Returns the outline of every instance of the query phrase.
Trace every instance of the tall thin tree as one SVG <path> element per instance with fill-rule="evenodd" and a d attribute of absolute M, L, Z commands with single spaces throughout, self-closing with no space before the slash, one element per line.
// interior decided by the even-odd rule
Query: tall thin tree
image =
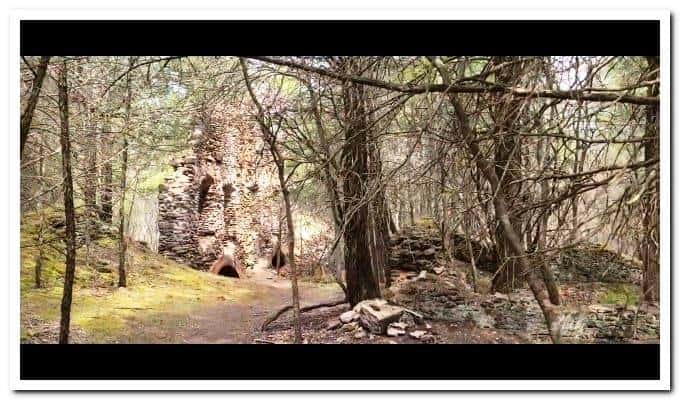
<path fill-rule="evenodd" d="M 63 59 L 59 67 L 57 80 L 59 113 L 60 117 L 60 137 L 62 160 L 63 188 L 64 198 L 66 246 L 66 263 L 63 294 L 61 305 L 61 315 L 59 337 L 59 344 L 67 344 L 69 340 L 72 297 L 74 280 L 75 280 L 76 246 L 75 212 L 74 205 L 73 185 L 71 159 L 71 142 L 69 130 L 68 79 L 67 60 Z"/>
<path fill-rule="evenodd" d="M 118 272 L 119 274 L 118 287 L 127 287 L 126 268 L 127 251 L 126 230 L 126 216 L 125 207 L 127 186 L 128 154 L 128 137 L 130 126 L 132 94 L 131 73 L 126 74 L 126 91 L 124 103 L 125 110 L 124 121 L 124 126 L 122 134 L 123 139 L 121 155 L 122 159 L 121 164 L 120 191 L 119 218 L 119 257 Z M 129 59 L 129 67 L 132 68 L 134 64 L 134 60 L 131 56 Z"/>
<path fill-rule="evenodd" d="M 294 255 L 295 245 L 295 228 L 293 220 L 292 209 L 290 194 L 287 183 L 288 181 L 285 172 L 285 159 L 279 148 L 277 141 L 277 135 L 272 128 L 271 124 L 266 121 L 265 113 L 252 88 L 251 81 L 249 77 L 247 65 L 245 59 L 240 59 L 241 67 L 248 92 L 257 110 L 256 118 L 259 124 L 277 169 L 277 175 L 279 180 L 282 197 L 284 202 L 288 235 L 288 244 L 289 264 L 291 271 L 291 283 L 294 325 L 294 343 L 298 344 L 302 342 L 302 333 L 300 323 L 300 301 L 297 276 L 297 268 Z"/>

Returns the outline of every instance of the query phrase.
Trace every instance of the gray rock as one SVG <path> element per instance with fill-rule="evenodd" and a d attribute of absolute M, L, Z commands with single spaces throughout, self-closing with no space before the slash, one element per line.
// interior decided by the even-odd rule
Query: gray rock
<path fill-rule="evenodd" d="M 409 336 L 415 339 L 419 339 L 423 337 L 423 336 L 427 334 L 427 332 L 422 330 L 416 330 L 409 333 Z"/>
<path fill-rule="evenodd" d="M 369 303 L 362 305 L 359 313 L 360 315 L 359 321 L 364 328 L 375 334 L 382 334 L 386 332 L 389 324 L 398 321 L 404 312 L 403 308 L 385 303 L 380 302 L 378 303 Z"/>
<path fill-rule="evenodd" d="M 355 321 L 360 318 L 360 314 L 354 311 L 355 310 L 350 310 L 341 314 L 339 318 L 342 323 L 345 324 Z"/>
<path fill-rule="evenodd" d="M 394 337 L 401 336 L 405 334 L 405 330 L 393 327 L 388 327 L 386 333 L 389 337 Z"/>
<path fill-rule="evenodd" d="M 406 323 L 402 322 L 396 322 L 392 323 L 388 326 L 391 327 L 396 328 L 401 330 L 405 330 L 408 326 Z"/>
<path fill-rule="evenodd" d="M 327 322 L 326 326 L 327 330 L 334 330 L 338 328 L 342 325 L 342 322 L 338 319 L 331 319 Z"/>
<path fill-rule="evenodd" d="M 345 324 L 343 327 L 343 331 L 350 332 L 356 330 L 359 326 L 360 325 L 356 322 L 350 322 L 352 323 Z"/>

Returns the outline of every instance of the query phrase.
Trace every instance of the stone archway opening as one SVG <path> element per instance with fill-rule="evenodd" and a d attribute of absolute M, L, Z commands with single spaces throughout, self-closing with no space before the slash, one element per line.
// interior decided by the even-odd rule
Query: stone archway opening
<path fill-rule="evenodd" d="M 232 256 L 223 254 L 216 260 L 210 268 L 209 271 L 214 274 L 227 277 L 240 278 L 239 270 L 236 265 Z"/>
<path fill-rule="evenodd" d="M 207 174 L 201 181 L 199 187 L 198 211 L 200 213 L 202 212 L 205 206 L 207 196 L 212 185 L 214 184 L 215 180 L 211 175 Z"/>
<path fill-rule="evenodd" d="M 217 275 L 228 277 L 238 278 L 240 277 L 235 267 L 230 265 L 226 265 L 218 271 Z"/>
<path fill-rule="evenodd" d="M 286 254 L 284 254 L 278 244 L 274 249 L 272 253 L 270 264 L 271 264 L 272 268 L 279 269 L 287 264 L 287 259 Z"/>

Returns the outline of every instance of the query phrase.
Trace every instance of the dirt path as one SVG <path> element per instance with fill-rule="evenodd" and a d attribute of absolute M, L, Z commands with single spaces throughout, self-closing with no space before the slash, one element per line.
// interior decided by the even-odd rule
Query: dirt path
<path fill-rule="evenodd" d="M 256 278 L 244 280 L 243 283 L 253 291 L 253 301 L 247 304 L 241 303 L 224 303 L 206 308 L 188 317 L 187 331 L 181 336 L 184 343 L 252 343 L 254 339 L 260 338 L 260 326 L 267 317 L 281 308 L 291 303 L 291 296 L 290 281 L 283 279 L 264 280 Z M 343 295 L 339 287 L 319 286 L 308 283 L 300 283 L 301 306 L 313 304 L 331 300 L 341 299 Z"/>
<path fill-rule="evenodd" d="M 252 343 L 255 339 L 263 337 L 260 328 L 267 317 L 291 303 L 291 285 L 288 279 L 276 276 L 272 270 L 259 266 L 248 272 L 248 277 L 237 278 L 221 277 L 220 280 L 229 280 L 228 290 L 222 295 L 202 297 L 193 303 L 189 310 L 179 308 L 164 308 L 150 315 L 137 314 L 127 321 L 126 327 L 118 331 L 109 341 L 120 343 L 191 343 L 204 344 L 227 343 Z M 301 306 L 342 299 L 343 295 L 342 291 L 337 285 L 306 282 L 299 282 Z M 283 321 L 290 318 L 290 312 L 279 318 Z"/>

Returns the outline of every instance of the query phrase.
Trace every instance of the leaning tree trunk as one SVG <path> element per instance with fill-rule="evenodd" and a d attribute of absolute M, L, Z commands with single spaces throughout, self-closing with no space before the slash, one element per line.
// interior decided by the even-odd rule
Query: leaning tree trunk
<path fill-rule="evenodd" d="M 289 264 L 291 272 L 291 285 L 294 320 L 294 343 L 298 344 L 302 343 L 302 335 L 300 323 L 300 300 L 297 276 L 297 267 L 294 254 L 295 246 L 295 228 L 293 222 L 290 194 L 288 190 L 284 176 L 284 172 L 283 159 L 278 164 L 279 176 L 280 184 L 285 206 L 288 234 L 288 242 Z"/>
<path fill-rule="evenodd" d="M 504 198 L 500 196 L 493 196 L 494 213 L 498 223 L 502 228 L 501 232 L 510 247 L 520 266 L 520 277 L 527 282 L 533 294 L 543 313 L 549 334 L 554 343 L 560 342 L 560 316 L 558 308 L 551 303 L 543 281 L 539 277 L 532 267 L 523 248 L 520 236 L 511 223 L 508 207 Z M 454 109 L 456 119 L 459 124 L 459 134 L 466 146 L 478 169 L 484 176 L 491 188 L 499 188 L 499 178 L 496 173 L 494 163 L 481 157 L 482 153 L 474 134 L 467 113 L 456 94 L 449 94 L 449 99 Z M 450 84 L 451 81 L 445 67 L 439 59 L 429 58 L 437 69 L 445 84 Z"/>
<path fill-rule="evenodd" d="M 294 343 L 298 344 L 302 343 L 302 332 L 300 324 L 300 314 L 301 312 L 299 291 L 297 277 L 297 269 L 294 252 L 295 250 L 295 229 L 293 220 L 291 202 L 285 172 L 285 160 L 280 151 L 277 145 L 277 135 L 272 131 L 272 127 L 266 123 L 264 110 L 254 93 L 251 87 L 246 61 L 242 58 L 240 62 L 245 83 L 249 94 L 257 109 L 257 113 L 256 117 L 262 131 L 264 137 L 269 146 L 270 152 L 277 168 L 278 177 L 285 208 L 288 233 L 288 242 L 289 264 L 291 271 L 291 283 L 294 333 Z M 279 230 L 279 242 L 281 238 L 281 227 Z"/>
<path fill-rule="evenodd" d="M 643 287 L 644 299 L 649 302 L 653 302 L 659 300 L 659 185 L 658 164 L 654 164 L 647 168 L 647 179 L 652 179 L 654 183 L 648 190 L 641 202 L 644 208 L 642 256 L 644 268 Z M 644 157 L 646 161 L 657 159 L 659 155 L 659 105 L 649 106 L 646 113 L 646 141 L 644 147 Z M 659 57 L 648 57 L 649 80 L 655 80 L 659 78 Z M 659 84 L 649 86 L 648 96 L 659 96 Z"/>
<path fill-rule="evenodd" d="M 546 284 L 551 302 L 555 305 L 560 305 L 562 301 L 557 281 L 551 267 L 544 257 L 540 264 L 542 275 Z M 546 248 L 546 232 L 548 224 L 549 214 L 548 210 L 541 211 L 541 215 L 537 217 L 537 234 L 534 243 L 536 253 Z M 545 166 L 545 153 L 549 146 L 550 138 L 542 138 L 537 146 L 537 163 L 539 171 L 543 171 Z M 540 183 L 540 198 L 542 201 L 549 196 L 549 191 L 548 182 L 545 180 Z"/>
<path fill-rule="evenodd" d="M 42 56 L 39 64 L 36 70 L 30 95 L 26 106 L 21 115 L 20 128 L 20 157 L 23 157 L 23 150 L 28 137 L 33 116 L 37 104 L 44 79 L 46 75 L 47 69 L 51 56 Z"/>
<path fill-rule="evenodd" d="M 66 248 L 66 262 L 63 293 L 61 305 L 61 315 L 59 337 L 59 344 L 67 344 L 69 339 L 70 325 L 70 320 L 73 286 L 75 276 L 76 246 L 75 213 L 73 195 L 73 183 L 71 167 L 71 146 L 69 130 L 69 118 L 67 72 L 67 67 L 65 59 L 59 69 L 58 86 L 58 101 L 60 116 L 60 139 L 62 158 L 63 188 L 64 197 Z"/>
<path fill-rule="evenodd" d="M 380 289 L 378 280 L 372 269 L 372 262 L 369 249 L 368 226 L 368 204 L 366 191 L 368 178 L 368 158 L 366 112 L 364 106 L 364 90 L 362 86 L 352 83 L 345 83 L 343 88 L 345 121 L 345 142 L 342 152 L 342 157 L 344 172 L 343 190 L 346 227 L 344 233 L 346 248 L 345 258 L 348 299 L 352 307 L 362 300 L 380 297 Z"/>

